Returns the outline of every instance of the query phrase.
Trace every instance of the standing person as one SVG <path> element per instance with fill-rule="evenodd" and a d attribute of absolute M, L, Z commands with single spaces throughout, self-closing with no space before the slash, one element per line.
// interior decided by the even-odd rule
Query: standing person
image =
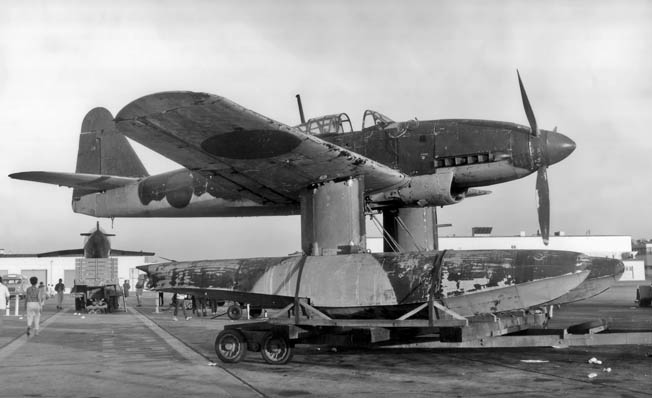
<path fill-rule="evenodd" d="M 206 302 L 207 298 L 202 296 L 201 296 L 197 298 L 198 309 L 197 307 L 197 316 L 199 317 L 204 316 L 204 318 L 207 314 L 206 313 L 206 308 L 207 304 Z"/>
<path fill-rule="evenodd" d="M 48 294 L 45 286 L 43 282 L 40 282 L 38 288 L 41 293 L 42 291 L 43 296 L 46 300 L 48 298 Z"/>
<path fill-rule="evenodd" d="M 0 276 L 0 316 L 4 315 L 8 307 L 10 298 L 10 294 L 8 288 L 2 283 L 2 279 Z"/>
<path fill-rule="evenodd" d="M 55 290 L 57 298 L 57 308 L 58 310 L 63 309 L 62 305 L 63 297 L 65 289 L 65 285 L 62 283 L 62 279 L 59 279 L 59 281 L 55 286 Z"/>
<path fill-rule="evenodd" d="M 27 329 L 26 334 L 30 337 L 31 328 L 34 328 L 35 335 L 38 335 L 40 324 L 40 317 L 42 306 L 45 300 L 45 295 L 44 290 L 37 288 L 38 278 L 33 275 L 30 279 L 31 286 L 26 290 L 25 299 L 25 309 L 27 320 Z"/>
<path fill-rule="evenodd" d="M 140 307 L 142 304 L 141 300 L 145 283 L 145 275 L 140 275 L 137 282 L 135 286 L 136 289 L 137 307 Z"/>
<path fill-rule="evenodd" d="M 172 302 L 174 305 L 174 310 L 173 319 L 174 321 L 178 321 L 177 317 L 178 309 L 179 305 L 181 305 L 181 308 L 186 321 L 190 319 L 191 319 L 191 317 L 187 315 L 185 305 L 185 295 L 178 296 L 175 292 L 172 298 Z"/>
<path fill-rule="evenodd" d="M 125 299 L 128 297 L 129 297 L 129 293 L 130 285 L 128 281 L 129 280 L 125 280 L 123 284 L 123 292 Z"/>
<path fill-rule="evenodd" d="M 197 312 L 197 303 L 195 295 L 191 295 L 191 310 L 193 314 L 196 314 Z"/>
<path fill-rule="evenodd" d="M 164 293 L 161 291 L 159 291 L 158 294 L 159 305 L 161 308 L 164 304 Z"/>

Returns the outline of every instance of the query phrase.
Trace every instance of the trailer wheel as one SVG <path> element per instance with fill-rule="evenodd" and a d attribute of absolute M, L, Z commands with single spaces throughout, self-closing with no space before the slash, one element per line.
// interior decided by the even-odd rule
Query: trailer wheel
<path fill-rule="evenodd" d="M 232 320 L 237 320 L 241 318 L 242 316 L 242 310 L 240 306 L 236 304 L 235 304 L 228 307 L 227 312 L 228 317 Z"/>
<path fill-rule="evenodd" d="M 226 329 L 221 332 L 218 335 L 215 342 L 215 351 L 218 357 L 222 362 L 229 363 L 235 363 L 244 359 L 247 351 L 247 343 L 245 338 L 242 333 L 237 330 L 231 329 Z"/>
<path fill-rule="evenodd" d="M 264 337 L 261 349 L 261 356 L 267 363 L 275 365 L 280 365 L 288 363 L 293 358 L 293 349 L 288 339 L 272 332 L 268 332 Z"/>

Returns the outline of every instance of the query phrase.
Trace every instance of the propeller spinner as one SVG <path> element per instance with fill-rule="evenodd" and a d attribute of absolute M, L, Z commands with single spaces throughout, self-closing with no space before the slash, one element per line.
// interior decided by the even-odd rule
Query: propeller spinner
<path fill-rule="evenodd" d="M 537 209 L 540 229 L 542 238 L 545 245 L 549 244 L 550 207 L 549 190 L 547 172 L 547 167 L 565 158 L 572 153 L 576 146 L 575 142 L 563 135 L 556 132 L 556 128 L 551 132 L 544 130 L 539 130 L 536 119 L 521 79 L 520 74 L 517 69 L 517 72 L 521 95 L 524 108 L 531 130 L 531 148 L 533 163 L 533 167 L 537 169 L 537 179 L 536 183 L 537 201 Z"/>

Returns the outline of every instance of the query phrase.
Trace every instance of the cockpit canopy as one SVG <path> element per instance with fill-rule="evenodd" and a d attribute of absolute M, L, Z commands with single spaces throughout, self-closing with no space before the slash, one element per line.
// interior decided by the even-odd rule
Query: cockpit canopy
<path fill-rule="evenodd" d="M 332 114 L 310 119 L 306 122 L 295 127 L 305 133 L 318 136 L 321 135 L 334 134 L 349 133 L 353 132 L 352 124 L 349 117 L 346 113 L 341 113 L 337 114 Z M 366 110 L 363 116 L 362 129 L 378 126 L 382 129 L 395 122 L 379 112 L 370 110 Z"/>
<path fill-rule="evenodd" d="M 349 116 L 345 113 L 341 113 L 339 114 L 326 115 L 321 117 L 309 119 L 306 123 L 296 126 L 300 130 L 305 133 L 318 136 L 320 135 L 348 133 L 353 132 L 352 125 Z"/>
<path fill-rule="evenodd" d="M 363 117 L 362 127 L 363 131 L 365 128 L 377 126 L 381 128 L 384 128 L 395 122 L 388 117 L 376 111 L 370 110 L 365 110 Z"/>

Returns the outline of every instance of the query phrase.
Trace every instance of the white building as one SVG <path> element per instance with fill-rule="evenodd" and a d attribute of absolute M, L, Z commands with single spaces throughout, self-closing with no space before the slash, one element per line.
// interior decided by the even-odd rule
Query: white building
<path fill-rule="evenodd" d="M 544 245 L 540 236 L 489 236 L 439 237 L 440 249 L 468 250 L 497 249 L 529 249 L 574 251 L 583 253 L 590 256 L 616 258 L 621 259 L 624 253 L 630 254 L 632 250 L 631 236 L 604 236 L 590 235 L 570 236 L 563 235 L 559 236 L 550 236 L 548 246 Z"/>

